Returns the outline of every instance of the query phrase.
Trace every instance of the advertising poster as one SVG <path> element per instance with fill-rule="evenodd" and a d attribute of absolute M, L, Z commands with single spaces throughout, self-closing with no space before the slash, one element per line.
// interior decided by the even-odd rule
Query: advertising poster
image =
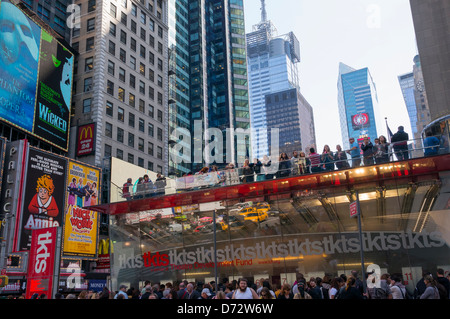
<path fill-rule="evenodd" d="M 53 286 L 53 282 L 56 254 L 56 245 L 58 238 L 57 228 L 53 227 L 43 229 L 33 230 L 30 250 L 27 279 L 26 299 L 30 299 L 35 293 L 39 295 L 44 294 L 49 298 L 52 298 Z"/>
<path fill-rule="evenodd" d="M 98 212 L 87 210 L 82 207 L 97 205 L 99 201 L 100 188 L 99 181 L 101 173 L 99 169 L 69 160 L 68 167 L 67 179 L 65 188 L 67 195 L 66 211 L 65 216 L 64 239 L 63 252 L 64 256 L 75 256 L 91 258 L 96 258 L 98 235 Z"/>
<path fill-rule="evenodd" d="M 64 47 L 54 38 L 44 30 L 42 31 L 40 52 L 37 100 L 35 111 L 34 133 L 47 141 L 51 141 L 56 145 L 63 149 L 67 149 L 68 145 L 68 138 L 71 101 L 73 64 L 74 58 L 73 54 Z"/>
<path fill-rule="evenodd" d="M 95 154 L 95 148 L 94 144 L 95 140 L 95 123 L 79 126 L 78 125 L 77 134 L 77 150 L 76 157 L 91 155 Z"/>
<path fill-rule="evenodd" d="M 4 170 L 5 154 L 6 149 L 6 145 L 7 141 L 6 138 L 0 137 L 0 192 L 2 188 L 2 183 Z"/>
<path fill-rule="evenodd" d="M 13 125 L 20 127 L 29 132 L 33 132 L 33 125 L 36 91 L 36 83 L 38 75 L 38 64 L 41 32 L 41 28 L 17 7 L 6 0 L 0 1 L 0 19 L 1 23 L 0 36 L 0 118 L 5 121 Z"/>
<path fill-rule="evenodd" d="M 63 220 L 65 201 L 66 167 L 67 163 L 66 159 L 34 148 L 30 148 L 29 153 L 25 188 L 24 195 L 23 212 L 21 218 L 21 233 L 18 250 L 29 250 L 31 245 L 32 230 L 50 227 L 61 227 Z"/>
<path fill-rule="evenodd" d="M 8 0 L 0 0 L 0 119 L 45 141 L 65 151 L 68 151 L 69 136 L 71 99 L 73 72 L 74 55 L 19 8 Z"/>

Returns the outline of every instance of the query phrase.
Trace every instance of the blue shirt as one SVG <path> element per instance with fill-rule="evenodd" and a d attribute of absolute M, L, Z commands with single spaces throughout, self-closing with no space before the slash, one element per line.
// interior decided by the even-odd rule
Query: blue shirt
<path fill-rule="evenodd" d="M 361 151 L 359 145 L 357 141 L 355 141 L 350 145 L 350 149 L 353 149 L 351 148 L 356 147 L 356 149 L 350 151 L 351 157 L 354 158 L 358 158 L 360 157 L 360 153 Z"/>
<path fill-rule="evenodd" d="M 128 295 L 124 292 L 125 291 L 119 290 L 117 294 L 115 295 L 114 299 L 117 299 L 118 295 L 120 294 L 124 295 L 124 299 L 128 299 Z"/>
<path fill-rule="evenodd" d="M 436 155 L 437 155 L 439 148 L 440 142 L 438 138 L 434 136 L 430 136 L 426 138 L 425 137 L 424 144 L 425 149 L 424 152 L 425 156 Z"/>

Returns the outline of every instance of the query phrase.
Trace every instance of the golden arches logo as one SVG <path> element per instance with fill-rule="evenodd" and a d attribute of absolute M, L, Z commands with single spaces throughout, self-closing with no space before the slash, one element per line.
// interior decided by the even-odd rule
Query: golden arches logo
<path fill-rule="evenodd" d="M 86 126 L 82 128 L 80 134 L 80 140 L 84 140 L 88 138 L 92 138 L 93 137 L 93 133 L 92 128 L 91 126 Z M 84 134 L 84 139 L 83 137 Z"/>
<path fill-rule="evenodd" d="M 110 250 L 110 240 L 108 239 L 103 239 L 99 241 L 98 250 L 98 254 L 101 255 L 106 255 L 110 253 L 109 248 Z M 111 248 L 111 253 L 112 251 L 112 246 Z"/>

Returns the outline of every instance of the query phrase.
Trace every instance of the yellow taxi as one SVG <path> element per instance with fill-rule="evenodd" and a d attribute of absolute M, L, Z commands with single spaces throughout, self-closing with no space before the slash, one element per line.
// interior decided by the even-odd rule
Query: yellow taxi
<path fill-rule="evenodd" d="M 243 216 L 244 220 L 248 220 L 254 222 L 260 222 L 264 221 L 268 219 L 268 215 L 266 211 L 257 209 L 255 208 L 247 208 L 245 212 L 241 212 L 240 215 Z"/>

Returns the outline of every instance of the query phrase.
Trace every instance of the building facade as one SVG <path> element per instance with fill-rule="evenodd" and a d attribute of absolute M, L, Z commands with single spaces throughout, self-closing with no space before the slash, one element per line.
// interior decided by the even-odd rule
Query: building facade
<path fill-rule="evenodd" d="M 353 137 L 357 141 L 361 142 L 366 135 L 373 142 L 375 138 L 379 137 L 379 133 L 381 130 L 381 118 L 379 114 L 378 99 L 375 84 L 367 68 L 356 70 L 342 63 L 339 68 L 338 89 L 338 102 L 342 139 L 345 151 L 349 149 L 349 138 Z"/>
<path fill-rule="evenodd" d="M 168 171 L 168 129 L 167 124 L 168 106 L 168 25 L 167 2 L 160 0 L 149 0 L 135 1 L 128 0 L 114 1 L 78 1 L 74 3 L 81 6 L 81 19 L 79 28 L 74 28 L 72 34 L 72 46 L 79 52 L 74 67 L 74 84 L 73 88 L 71 156 L 93 165 L 102 166 L 105 158 L 115 157 L 149 170 L 167 175 Z M 83 126 L 94 124 L 94 150 L 88 154 L 79 155 L 78 134 Z"/>

